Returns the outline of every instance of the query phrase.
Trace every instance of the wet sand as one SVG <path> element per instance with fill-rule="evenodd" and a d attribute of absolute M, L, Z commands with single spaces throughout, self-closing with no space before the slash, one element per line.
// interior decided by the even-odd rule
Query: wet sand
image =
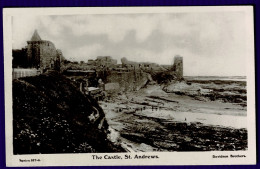
<path fill-rule="evenodd" d="M 171 93 L 167 93 L 163 91 L 161 86 L 155 85 L 146 88 L 136 92 L 122 93 L 114 97 L 110 100 L 99 102 L 104 111 L 115 140 L 119 142 L 129 151 L 204 151 L 227 150 L 243 150 L 247 149 L 247 135 L 246 108 L 236 103 L 225 103 L 218 100 L 214 101 L 201 101 L 188 96 L 178 95 Z"/>

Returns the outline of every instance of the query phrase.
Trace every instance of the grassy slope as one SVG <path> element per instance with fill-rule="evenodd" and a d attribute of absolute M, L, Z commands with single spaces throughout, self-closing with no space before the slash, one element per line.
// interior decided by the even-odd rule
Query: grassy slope
<path fill-rule="evenodd" d="M 13 81 L 13 114 L 14 154 L 51 153 L 57 153 L 104 152 L 111 152 L 124 151 L 119 147 L 114 145 L 107 139 L 108 127 L 106 120 L 104 118 L 104 113 L 96 101 L 90 97 L 82 94 L 77 87 L 72 84 L 70 80 L 57 73 L 51 73 L 33 77 L 28 77 Z"/>

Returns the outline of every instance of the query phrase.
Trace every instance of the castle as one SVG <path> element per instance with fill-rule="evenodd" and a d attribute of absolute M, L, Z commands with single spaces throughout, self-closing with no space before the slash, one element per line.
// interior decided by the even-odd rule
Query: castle
<path fill-rule="evenodd" d="M 107 83 L 111 83 L 118 82 L 122 86 L 127 86 L 124 88 L 135 88 L 135 86 L 138 82 L 143 83 L 141 79 L 147 79 L 147 74 L 153 73 L 164 72 L 169 72 L 178 79 L 183 79 L 183 58 L 180 56 L 174 56 L 174 65 L 160 65 L 155 63 L 147 62 L 138 62 L 130 61 L 125 58 L 120 59 L 122 64 L 118 64 L 116 59 L 114 59 L 110 56 L 98 56 L 97 59 L 93 60 L 90 59 L 86 64 L 76 64 L 81 66 L 78 71 L 71 71 L 69 67 L 65 73 L 70 74 L 88 74 L 93 71 L 94 71 L 97 77 L 101 78 Z M 36 75 L 52 70 L 60 71 L 64 58 L 62 54 L 61 50 L 55 48 L 55 45 L 50 41 L 42 40 L 36 29 L 31 38 L 27 43 L 28 44 L 24 48 L 12 51 L 13 57 L 13 79 L 14 79 L 26 76 L 32 76 Z M 63 70 L 66 65 L 66 63 L 63 67 Z"/>
<path fill-rule="evenodd" d="M 32 36 L 30 41 L 27 41 L 27 46 L 26 46 L 20 50 L 14 50 L 12 51 L 13 59 L 13 68 L 24 68 L 31 69 L 33 68 L 38 70 L 42 73 L 48 70 L 60 70 L 61 62 L 63 60 L 63 56 L 61 50 L 55 48 L 55 46 L 51 41 L 43 40 L 42 40 L 37 31 L 36 29 Z"/>
<path fill-rule="evenodd" d="M 183 78 L 183 57 L 182 57 L 178 55 L 177 54 L 174 58 L 174 63 L 172 69 L 173 72 L 175 72 L 175 74 L 179 80 L 180 79 Z"/>

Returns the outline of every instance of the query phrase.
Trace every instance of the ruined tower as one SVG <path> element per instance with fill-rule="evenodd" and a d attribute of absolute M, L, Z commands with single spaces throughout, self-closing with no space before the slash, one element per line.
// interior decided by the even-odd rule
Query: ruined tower
<path fill-rule="evenodd" d="M 44 40 L 42 40 L 37 31 L 36 29 L 30 41 L 27 41 L 27 59 L 28 67 L 35 68 L 39 69 L 43 71 L 50 69 L 57 69 L 56 65 L 60 65 L 55 62 L 60 62 L 59 56 L 54 44 L 52 42 Z"/>
<path fill-rule="evenodd" d="M 178 55 L 177 54 L 174 58 L 174 63 L 172 69 L 175 73 L 178 79 L 184 78 L 183 77 L 183 57 Z"/>

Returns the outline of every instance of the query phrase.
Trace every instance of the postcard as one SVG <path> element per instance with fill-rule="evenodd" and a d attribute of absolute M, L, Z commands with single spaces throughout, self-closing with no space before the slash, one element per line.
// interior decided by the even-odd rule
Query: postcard
<path fill-rule="evenodd" d="M 253 6 L 197 6 L 192 7 L 116 7 L 8 8 L 3 9 L 4 33 L 4 50 L 6 162 L 8 167 L 25 166 L 102 166 L 147 165 L 199 165 L 256 164 L 255 84 L 254 37 Z"/>

